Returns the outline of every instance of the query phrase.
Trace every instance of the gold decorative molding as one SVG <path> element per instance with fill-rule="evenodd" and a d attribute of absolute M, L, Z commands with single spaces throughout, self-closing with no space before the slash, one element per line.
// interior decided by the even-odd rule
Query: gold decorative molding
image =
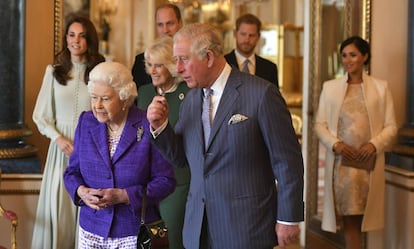
<path fill-rule="evenodd" d="M 414 138 L 414 129 L 410 128 L 400 128 L 398 132 L 398 135 L 401 136 L 410 137 Z"/>
<path fill-rule="evenodd" d="M 288 107 L 302 107 L 303 97 L 302 93 L 282 93 L 282 95 L 284 98 Z"/>
<path fill-rule="evenodd" d="M 36 189 L 31 190 L 27 190 L 9 189 L 0 189 L 0 195 L 38 195 L 40 192 L 40 190 L 34 190 Z"/>
<path fill-rule="evenodd" d="M 34 156 L 37 154 L 38 150 L 36 147 L 30 145 L 26 145 L 25 147 L 19 148 L 0 149 L 0 159 L 4 159 L 23 158 L 33 156 Z"/>
<path fill-rule="evenodd" d="M 390 165 L 386 165 L 385 170 L 385 171 L 393 174 L 396 175 L 400 176 L 404 178 L 410 179 L 414 179 L 414 172 L 412 171 L 405 170 L 395 166 Z"/>
<path fill-rule="evenodd" d="M 362 5 L 363 10 L 362 13 L 362 20 L 363 20 L 362 24 L 362 28 L 363 38 L 369 42 L 370 42 L 371 36 L 371 1 L 373 0 L 364 0 L 363 4 Z"/>
<path fill-rule="evenodd" d="M 414 157 L 414 147 L 408 145 L 398 144 L 394 146 L 393 151 L 394 153 L 402 155 Z"/>
<path fill-rule="evenodd" d="M 24 145 L 23 147 L 7 148 L 1 148 L 0 151 L 0 159 L 20 158 L 32 156 L 35 156 L 38 150 L 36 147 L 29 145 Z M 26 128 L 23 128 L 19 129 L 12 129 L 0 130 L 0 140 L 20 140 L 32 135 L 32 131 Z"/>
<path fill-rule="evenodd" d="M 22 129 L 14 129 L 0 130 L 0 140 L 6 140 L 18 138 L 31 136 L 32 135 L 32 131 L 28 129 L 24 128 Z"/>
<path fill-rule="evenodd" d="M 414 172 L 397 167 L 389 165 L 386 165 L 385 169 L 386 175 L 386 183 L 387 185 L 391 185 L 396 187 L 410 192 L 414 192 Z"/>
<path fill-rule="evenodd" d="M 54 55 L 55 55 L 61 50 L 62 30 L 63 26 L 62 28 L 63 22 L 62 24 L 63 8 L 63 0 L 54 0 Z"/>
<path fill-rule="evenodd" d="M 404 127 L 399 129 L 398 134 L 399 139 L 400 143 L 399 143 L 394 146 L 392 151 L 397 154 L 403 155 L 405 156 L 414 157 L 414 147 L 406 141 L 414 141 L 414 129 L 406 127 Z"/>
<path fill-rule="evenodd" d="M 38 195 L 40 191 L 40 187 L 42 179 L 42 174 L 1 174 L 1 180 L 0 195 Z"/>

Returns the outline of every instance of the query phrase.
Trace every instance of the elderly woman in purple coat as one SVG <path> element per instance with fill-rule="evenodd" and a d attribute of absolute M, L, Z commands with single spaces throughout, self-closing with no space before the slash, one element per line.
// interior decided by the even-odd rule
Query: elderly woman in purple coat
<path fill-rule="evenodd" d="M 92 110 L 81 114 L 75 134 L 74 143 L 74 150 L 64 175 L 64 183 L 75 205 L 80 206 L 79 248 L 136 248 L 137 234 L 139 229 L 143 192 L 146 188 L 147 201 L 146 214 L 146 222 L 151 222 L 160 218 L 158 207 L 160 201 L 174 191 L 176 182 L 174 176 L 172 167 L 151 144 L 150 139 L 149 125 L 144 111 L 139 109 L 133 105 L 137 92 L 130 70 L 122 64 L 114 62 L 104 62 L 99 64 L 91 71 L 88 84 L 88 90 L 90 94 Z"/>

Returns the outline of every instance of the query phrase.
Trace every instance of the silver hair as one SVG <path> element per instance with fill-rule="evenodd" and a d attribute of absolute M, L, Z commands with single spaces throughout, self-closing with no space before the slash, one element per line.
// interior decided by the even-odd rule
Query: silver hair
<path fill-rule="evenodd" d="M 208 24 L 194 23 L 185 25 L 175 34 L 174 39 L 174 43 L 181 39 L 189 39 L 191 42 L 191 53 L 197 55 L 200 59 L 206 57 L 207 50 L 211 50 L 217 57 L 223 55 L 223 40 L 219 30 Z"/>
<path fill-rule="evenodd" d="M 105 84 L 113 88 L 117 92 L 119 96 L 122 101 L 127 101 L 128 107 L 132 105 L 134 101 L 138 94 L 137 92 L 136 85 L 133 80 L 131 70 L 122 64 L 117 62 L 111 62 L 107 61 L 99 64 L 92 69 L 89 75 L 88 88 L 89 93 L 91 93 L 92 87 L 96 84 Z"/>

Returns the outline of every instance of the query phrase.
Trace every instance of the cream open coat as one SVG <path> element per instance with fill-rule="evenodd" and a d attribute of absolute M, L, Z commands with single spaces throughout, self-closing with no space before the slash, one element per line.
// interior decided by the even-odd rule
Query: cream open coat
<path fill-rule="evenodd" d="M 375 168 L 370 175 L 370 183 L 368 197 L 362 225 L 362 231 L 374 230 L 383 228 L 384 224 L 384 206 L 385 176 L 384 167 L 385 163 L 384 150 L 389 148 L 397 132 L 392 96 L 385 81 L 374 78 L 364 74 L 363 77 L 363 92 L 369 118 L 371 137 L 370 141 L 375 147 L 377 151 L 377 155 Z M 322 224 L 322 229 L 331 232 L 336 232 L 337 228 L 333 192 L 333 172 L 335 155 L 332 150 L 332 146 L 340 140 L 337 137 L 337 132 L 339 113 L 344 99 L 348 84 L 346 83 L 348 76 L 346 75 L 339 79 L 331 80 L 324 83 L 319 102 L 319 107 L 315 122 L 315 129 L 320 142 L 327 148 L 325 174 L 324 201 Z M 339 164 L 339 159 L 335 162 Z"/>

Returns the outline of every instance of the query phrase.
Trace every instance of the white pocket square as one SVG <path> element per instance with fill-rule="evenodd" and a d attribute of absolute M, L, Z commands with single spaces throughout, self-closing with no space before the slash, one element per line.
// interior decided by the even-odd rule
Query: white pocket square
<path fill-rule="evenodd" d="M 236 114 L 232 116 L 228 122 L 228 125 L 234 124 L 244 121 L 248 119 L 249 118 L 241 114 Z"/>

